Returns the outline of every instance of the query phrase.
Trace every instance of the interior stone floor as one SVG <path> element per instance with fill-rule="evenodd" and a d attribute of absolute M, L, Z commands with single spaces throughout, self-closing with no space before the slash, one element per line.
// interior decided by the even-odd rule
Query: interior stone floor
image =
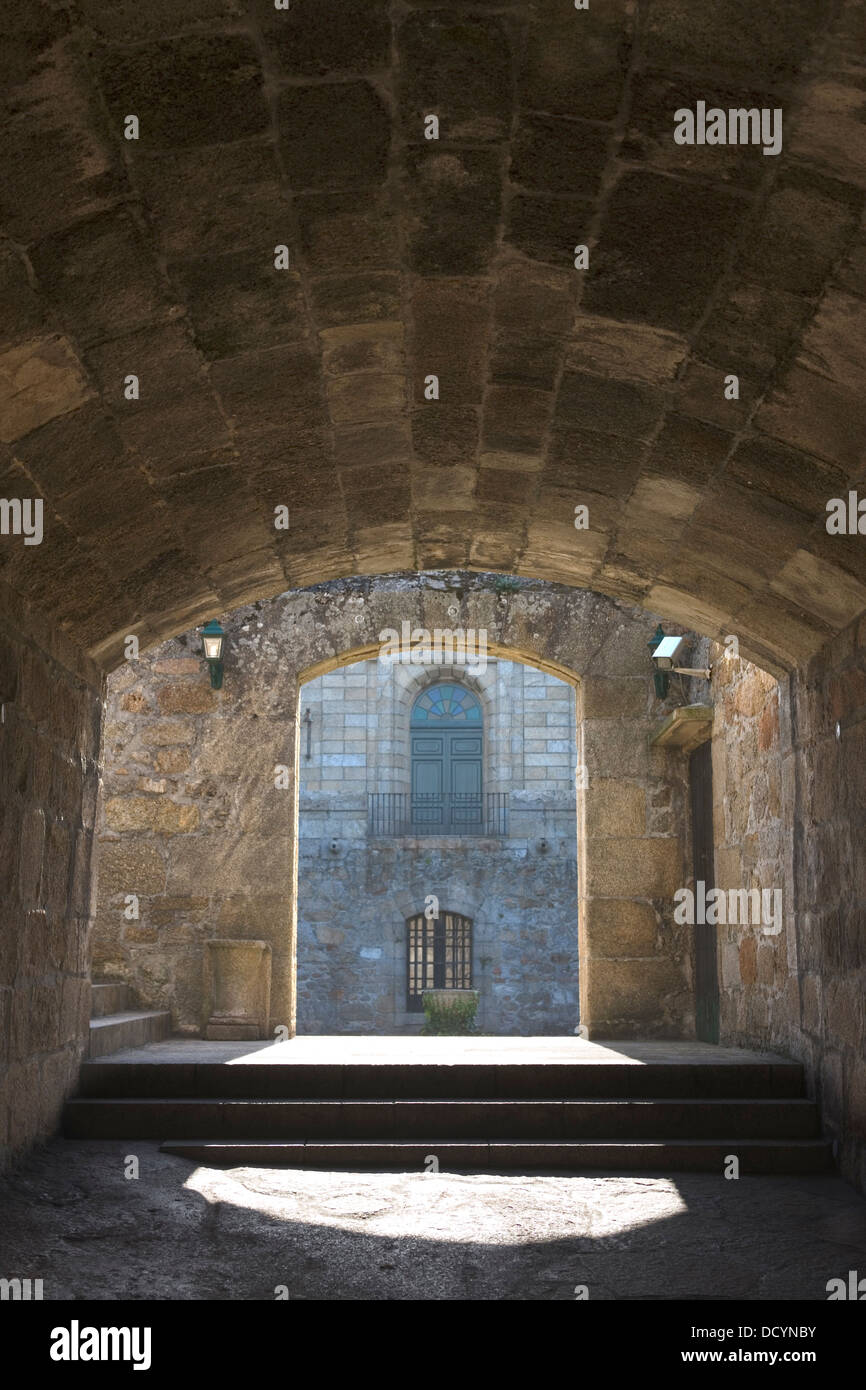
<path fill-rule="evenodd" d="M 866 1269 L 866 1201 L 838 1177 L 750 1178 L 727 1182 L 714 1175 L 377 1173 L 247 1168 L 216 1170 L 161 1153 L 153 1142 L 55 1142 L 34 1153 L 26 1168 L 0 1182 L 0 1273 L 44 1279 L 44 1299 L 271 1300 L 281 1285 L 292 1300 L 574 1300 L 577 1286 L 586 1286 L 589 1300 L 826 1300 L 827 1280 Z M 139 1160 L 138 1179 L 124 1177 L 130 1154 Z"/>
<path fill-rule="evenodd" d="M 23 1168 L 0 1181 L 0 1275 L 43 1278 L 45 1299 L 271 1300 L 279 1287 L 293 1300 L 572 1300 L 584 1285 L 590 1300 L 827 1300 L 827 1280 L 866 1270 L 866 1201 L 837 1176 L 748 1177 L 727 1181 L 717 1174 L 388 1172 L 206 1167 L 159 1151 L 158 1144 L 144 1141 L 57 1141 L 38 1149 Z M 101 1059 L 108 1062 L 343 1063 L 400 1062 L 653 1063 L 779 1061 L 777 1056 L 687 1042 L 590 1042 L 577 1038 L 301 1037 L 285 1043 L 232 1043 L 174 1039 Z M 126 1176 L 136 1158 L 138 1177 Z"/>

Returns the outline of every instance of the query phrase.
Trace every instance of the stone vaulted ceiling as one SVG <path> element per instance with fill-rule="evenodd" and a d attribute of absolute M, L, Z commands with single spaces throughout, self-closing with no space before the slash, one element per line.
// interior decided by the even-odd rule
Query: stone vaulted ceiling
<path fill-rule="evenodd" d="M 0 62 L 5 100 L 0 155 L 0 496 L 45 498 L 44 542 L 0 541 L 0 575 L 110 666 L 129 631 L 150 642 L 253 598 L 339 576 L 453 566 L 521 572 L 609 592 L 711 634 L 738 633 L 744 652 L 774 668 L 798 664 L 866 607 L 866 540 L 826 533 L 826 501 L 862 484 L 866 457 L 866 6 L 862 0 L 597 0 L 581 12 L 568 0 L 392 3 L 381 0 L 234 0 L 0 0 Z M 676 145 L 673 111 L 697 104 L 783 108 L 784 148 L 777 158 L 751 147 Z M 274 506 L 291 507 L 289 531 L 274 529 Z M 739 376 L 740 400 L 725 400 L 724 377 Z M 574 247 L 589 245 L 589 270 L 574 268 Z M 127 375 L 140 377 L 140 400 L 124 399 Z M 427 115 L 439 116 L 440 140 L 424 139 Z M 578 504 L 589 506 L 589 530 L 573 527 Z M 140 120 L 139 140 L 123 138 L 128 114 Z M 289 270 L 274 268 L 276 246 L 289 247 Z M 439 400 L 424 398 L 428 375 L 439 376 Z"/>

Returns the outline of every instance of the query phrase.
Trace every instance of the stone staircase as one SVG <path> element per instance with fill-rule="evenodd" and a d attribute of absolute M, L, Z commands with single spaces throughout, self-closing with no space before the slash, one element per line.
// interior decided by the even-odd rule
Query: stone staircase
<path fill-rule="evenodd" d="M 91 984 L 91 1014 L 88 1049 L 88 1059 L 103 1057 L 127 1049 L 162 1040 L 169 1036 L 171 1016 L 169 1011 L 138 1010 L 131 1007 L 129 987 L 125 983 L 106 982 Z"/>
<path fill-rule="evenodd" d="M 796 1173 L 822 1171 L 832 1166 L 830 1143 L 821 1136 L 817 1110 L 805 1096 L 802 1066 L 782 1059 L 721 1065 L 674 1062 L 633 1065 L 472 1064 L 297 1064 L 159 1061 L 159 1048 L 127 1053 L 125 1059 L 89 1061 L 82 1067 L 80 1095 L 66 1105 L 63 1130 L 68 1139 L 158 1139 L 165 1151 L 210 1164 L 423 1169 L 432 1154 L 443 1168 L 494 1170 L 511 1169 L 703 1170 L 721 1173 L 729 1154 L 739 1157 L 741 1173 Z"/>

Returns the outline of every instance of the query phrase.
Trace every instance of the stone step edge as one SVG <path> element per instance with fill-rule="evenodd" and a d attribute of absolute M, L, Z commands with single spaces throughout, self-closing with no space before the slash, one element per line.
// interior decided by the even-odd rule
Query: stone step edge
<path fill-rule="evenodd" d="M 216 1106 L 224 1109 L 233 1106 L 276 1107 L 343 1106 L 360 1108 L 390 1106 L 464 1107 L 494 1105 L 506 1107 L 547 1106 L 593 1106 L 626 1107 L 681 1106 L 691 1108 L 725 1106 L 783 1107 L 815 1110 L 816 1102 L 807 1098 L 747 1097 L 562 1097 L 423 1097 L 339 1098 L 329 1097 L 159 1096 L 79 1096 L 67 1100 L 68 1106 L 134 1106 L 139 1107 Z"/>
<path fill-rule="evenodd" d="M 297 1167 L 305 1162 L 323 1167 L 374 1163 L 378 1166 L 423 1168 L 431 1156 L 453 1160 L 455 1168 L 487 1165 L 533 1169 L 539 1167 L 661 1170 L 659 1171 L 719 1170 L 732 1154 L 742 1159 L 747 1173 L 770 1176 L 793 1172 L 833 1170 L 831 1143 L 825 1139 L 797 1140 L 711 1140 L 565 1141 L 518 1140 L 344 1141 L 167 1140 L 160 1145 L 160 1152 L 202 1163 L 266 1166 L 280 1160 Z"/>
<path fill-rule="evenodd" d="M 90 1019 L 87 1044 L 88 1059 L 97 1061 L 128 1046 L 133 1042 L 168 1036 L 171 1026 L 171 1016 L 168 1010 L 128 1010 Z"/>
<path fill-rule="evenodd" d="M 90 1009 L 91 1019 L 101 1018 L 123 1010 L 129 1011 L 135 1007 L 134 996 L 126 982 L 101 981 L 90 984 Z"/>
<path fill-rule="evenodd" d="M 103 1028 L 126 1023 L 151 1019 L 170 1019 L 170 1010 L 131 1010 L 109 1015 L 90 1018 L 90 1031 L 97 1031 Z M 97 1058 L 87 1060 L 99 1063 L 104 1059 Z"/>
<path fill-rule="evenodd" d="M 421 1149 L 434 1142 L 447 1149 L 507 1148 L 552 1149 L 659 1149 L 679 1147 L 701 1149 L 735 1146 L 741 1149 L 759 1149 L 830 1150 L 831 1140 L 821 1137 L 804 1139 L 638 1139 L 634 1140 L 500 1139 L 425 1139 L 402 1140 L 374 1139 L 319 1140 L 225 1139 L 175 1139 L 163 1141 L 159 1148 L 166 1151 L 185 1145 L 216 1149 L 241 1149 L 253 1147 L 278 1151 L 282 1149 L 299 1150 L 307 1148 L 333 1150 L 352 1148 L 371 1150 L 381 1148 L 409 1151 Z"/>

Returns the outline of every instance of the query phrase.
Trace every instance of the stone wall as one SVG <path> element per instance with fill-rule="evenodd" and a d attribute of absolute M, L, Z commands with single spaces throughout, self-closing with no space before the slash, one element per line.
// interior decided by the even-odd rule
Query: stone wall
<path fill-rule="evenodd" d="M 328 843 L 306 836 L 301 821 L 298 926 L 298 1031 L 310 1033 L 395 1033 L 421 1028 L 424 1016 L 406 1011 L 407 917 L 422 911 L 429 893 L 438 897 L 441 911 L 459 912 L 472 920 L 473 986 L 480 994 L 477 1024 L 485 1033 L 535 1035 L 573 1033 L 578 1021 L 578 951 L 576 863 L 574 838 L 551 839 L 549 852 L 540 855 L 534 843 L 459 840 L 441 841 L 342 843 L 333 854 Z"/>
<path fill-rule="evenodd" d="M 722 1042 L 772 1047 L 803 1060 L 828 1132 L 837 1140 L 840 1166 L 848 1178 L 866 1190 L 866 731 L 866 625 L 861 621 L 840 635 L 800 673 L 777 684 L 754 667 L 721 659 L 721 648 L 712 647 L 716 717 L 713 754 L 717 883 L 726 887 L 782 887 L 784 896 L 784 931 L 776 937 L 757 929 L 726 928 L 721 945 Z"/>
<path fill-rule="evenodd" d="M 718 925 L 721 1041 L 750 1040 L 757 1044 L 790 1044 L 792 1030 L 797 1027 L 795 959 L 793 856 L 792 850 L 793 798 L 789 687 L 747 662 L 726 657 L 724 648 L 715 643 L 709 647 L 714 708 L 712 773 L 716 887 L 725 890 L 781 890 L 782 931 L 766 930 L 763 921 Z"/>
<path fill-rule="evenodd" d="M 90 1009 L 88 938 L 92 916 L 91 855 L 97 797 L 102 678 L 94 666 L 76 653 L 30 606 L 25 605 L 0 583 L 0 951 L 0 1168 L 14 1155 L 55 1132 L 62 1103 L 76 1085 L 78 1065 L 86 1042 Z"/>
<path fill-rule="evenodd" d="M 839 636 L 792 681 L 795 816 L 793 839 L 796 922 L 796 961 L 801 972 L 799 1024 L 803 1039 L 802 1054 L 810 1068 L 827 1125 L 838 1140 L 841 1170 L 866 1191 L 866 722 L 866 623 L 862 619 Z"/>
<path fill-rule="evenodd" d="M 266 939 L 273 948 L 272 1026 L 295 1024 L 296 868 L 295 809 L 299 760 L 299 691 L 309 681 L 379 652 L 379 633 L 409 620 L 415 627 L 485 629 L 491 655 L 526 662 L 575 686 L 577 698 L 580 990 L 580 1017 L 594 1036 L 689 1036 L 693 1028 L 690 933 L 672 924 L 672 895 L 685 878 L 686 835 L 682 761 L 648 745 L 661 711 L 652 694 L 647 644 L 658 619 L 609 598 L 538 581 L 498 582 L 494 575 L 451 573 L 335 582 L 242 609 L 223 619 L 228 638 L 224 687 L 211 692 L 194 632 L 147 653 L 112 675 L 104 746 L 105 794 L 101 823 L 101 864 L 95 964 L 101 976 L 128 979 L 144 1004 L 171 1008 L 176 1026 L 192 1027 L 202 1012 L 202 956 L 208 936 Z M 288 768 L 288 788 L 274 787 L 275 765 Z M 139 917 L 128 920 L 126 898 L 139 898 Z"/>

